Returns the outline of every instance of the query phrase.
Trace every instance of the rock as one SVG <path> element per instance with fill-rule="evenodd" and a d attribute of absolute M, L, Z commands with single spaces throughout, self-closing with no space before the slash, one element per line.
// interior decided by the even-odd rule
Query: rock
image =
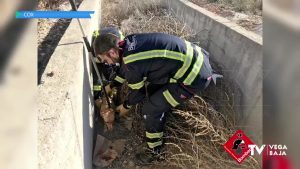
<path fill-rule="evenodd" d="M 50 72 L 45 75 L 48 77 L 53 77 L 54 73 L 53 71 Z"/>

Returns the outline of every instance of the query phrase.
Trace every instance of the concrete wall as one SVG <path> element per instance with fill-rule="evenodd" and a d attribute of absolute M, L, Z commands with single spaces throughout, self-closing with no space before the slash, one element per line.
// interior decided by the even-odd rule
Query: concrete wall
<path fill-rule="evenodd" d="M 257 143 L 261 142 L 262 130 L 262 37 L 252 32 L 250 32 L 226 19 L 208 11 L 192 3 L 185 0 L 167 0 L 167 7 L 174 12 L 179 19 L 183 21 L 198 33 L 197 34 L 195 41 L 200 41 L 201 46 L 209 51 L 212 59 L 217 65 L 221 67 L 224 76 L 224 80 L 231 85 L 235 95 L 241 97 L 234 97 L 235 108 L 238 114 L 234 117 L 238 117 L 238 124 L 240 124 L 242 129 L 246 130 L 247 135 L 250 135 Z"/>
<path fill-rule="evenodd" d="M 37 168 L 37 115 L 34 105 L 35 105 L 37 77 L 36 79 L 37 69 L 36 70 L 37 57 L 37 43 L 35 43 L 37 38 L 36 31 L 37 33 L 37 20 L 28 20 L 28 22 L 22 24 L 23 27 L 17 39 L 13 40 L 0 39 L 3 41 L 11 41 L 10 45 L 15 45 L 14 49 L 8 57 L 7 65 L 5 67 L 0 81 L 0 160 L 0 169 L 33 169 Z M 9 18 L 13 18 L 15 11 L 4 11 L 11 14 Z M 13 32 L 16 31 L 14 28 Z"/>
<path fill-rule="evenodd" d="M 88 54 L 84 46 L 81 32 L 76 19 L 73 19 L 52 56 L 42 77 L 42 84 L 38 86 L 38 95 L 37 99 L 38 107 L 38 136 L 39 168 L 48 169 L 92 169 L 93 124 L 93 100 L 91 90 L 91 78 L 90 63 L 88 58 Z M 92 31 L 98 27 L 99 21 L 100 0 L 84 0 L 80 6 L 79 10 L 92 10 L 96 13 L 92 15 L 92 19 L 81 19 L 82 24 L 86 33 L 91 37 Z"/>

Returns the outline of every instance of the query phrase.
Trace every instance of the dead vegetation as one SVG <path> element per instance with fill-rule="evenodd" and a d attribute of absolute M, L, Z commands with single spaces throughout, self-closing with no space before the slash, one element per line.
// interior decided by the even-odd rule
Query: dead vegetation
<path fill-rule="evenodd" d="M 190 168 L 194 169 L 205 168 L 220 168 L 224 169 L 229 168 L 260 168 L 258 162 L 252 157 L 248 158 L 239 166 L 224 150 L 222 146 L 232 135 L 236 131 L 234 119 L 235 114 L 232 105 L 232 99 L 225 85 L 223 84 L 205 92 L 201 97 L 195 97 L 179 108 L 173 111 L 168 118 L 165 134 L 166 144 L 164 151 L 166 156 L 166 160 L 151 167 L 156 168 L 170 167 L 175 168 Z M 154 0 L 141 1 L 137 0 L 104 0 L 102 10 L 102 27 L 109 26 L 116 26 L 120 28 L 122 32 L 126 35 L 133 33 L 150 32 L 163 32 L 178 36 L 187 40 L 192 39 L 195 34 L 186 24 L 181 22 L 175 18 L 172 12 L 160 6 L 160 0 Z M 137 105 L 133 111 L 133 132 L 135 132 L 135 138 L 129 142 L 140 142 L 143 138 L 144 133 L 141 114 L 141 105 Z"/>
<path fill-rule="evenodd" d="M 231 21 L 236 23 L 244 28 L 248 30 L 256 33 L 262 36 L 262 0 L 188 0 L 195 4 L 204 8 L 209 11 L 228 19 Z"/>
<path fill-rule="evenodd" d="M 209 4 L 218 4 L 222 6 L 223 8 L 232 9 L 233 11 L 246 13 L 249 14 L 256 14 L 261 15 L 262 7 L 262 0 L 188 0 L 200 6 L 201 6 Z"/>
<path fill-rule="evenodd" d="M 103 26 L 108 26 L 110 25 L 119 27 L 124 34 L 126 35 L 134 33 L 151 32 L 163 32 L 178 36 L 182 38 L 188 39 L 194 35 L 193 31 L 189 27 L 183 23 L 178 21 L 168 10 L 160 6 L 160 0 L 156 0 L 140 1 L 136 0 L 132 1 L 125 0 L 119 1 L 112 0 L 108 0 L 103 4 L 107 3 L 110 5 L 104 5 L 102 13 L 103 18 L 102 23 Z"/>
<path fill-rule="evenodd" d="M 173 111 L 173 114 L 171 115 L 167 124 L 167 134 L 166 138 L 167 160 L 169 164 L 183 169 L 186 168 L 196 168 L 194 169 L 204 168 L 259 168 L 259 165 L 253 157 L 249 158 L 240 165 L 233 161 L 224 150 L 222 146 L 230 137 L 235 131 L 235 127 L 232 119 L 222 112 L 217 111 L 206 101 L 200 97 L 196 96 L 185 105 L 185 106 Z M 232 110 L 226 113 L 234 113 Z M 225 105 L 230 107 L 232 105 Z"/>

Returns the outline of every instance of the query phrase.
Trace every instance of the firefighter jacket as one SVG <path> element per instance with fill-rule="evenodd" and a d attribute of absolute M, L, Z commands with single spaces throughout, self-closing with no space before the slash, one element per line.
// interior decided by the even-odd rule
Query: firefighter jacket
<path fill-rule="evenodd" d="M 122 83 L 126 80 L 131 91 L 126 101 L 127 107 L 135 104 L 141 101 L 145 96 L 145 82 L 156 84 L 179 83 L 186 87 L 192 94 L 198 90 L 203 90 L 208 79 L 212 74 L 213 71 L 209 62 L 208 53 L 200 47 L 190 42 L 183 40 L 178 37 L 162 33 L 144 33 L 142 34 L 133 34 L 125 37 L 124 41 L 120 43 L 121 63 L 121 67 L 118 74 L 115 78 L 115 82 Z"/>

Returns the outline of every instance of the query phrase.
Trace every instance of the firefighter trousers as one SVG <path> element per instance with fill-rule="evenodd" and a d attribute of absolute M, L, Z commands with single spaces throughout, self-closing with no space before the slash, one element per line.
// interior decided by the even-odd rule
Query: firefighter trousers
<path fill-rule="evenodd" d="M 147 87 L 147 100 L 144 104 L 142 110 L 144 122 L 146 130 L 146 138 L 147 144 L 150 149 L 153 149 L 158 152 L 163 144 L 163 132 L 166 120 L 167 115 L 171 112 L 171 108 L 177 106 L 193 96 L 194 95 L 187 90 L 181 85 L 176 83 L 171 83 L 163 85 L 149 84 Z"/>

